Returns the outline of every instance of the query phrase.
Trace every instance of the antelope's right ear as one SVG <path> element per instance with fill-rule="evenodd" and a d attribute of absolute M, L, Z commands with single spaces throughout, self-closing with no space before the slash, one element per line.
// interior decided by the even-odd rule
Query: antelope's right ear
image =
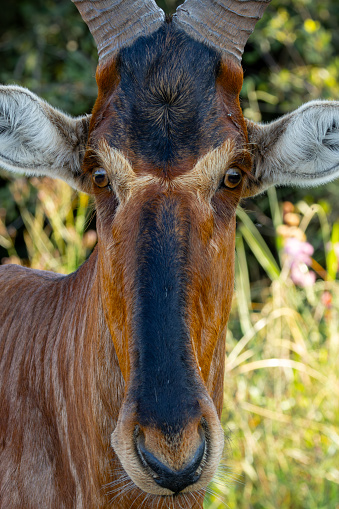
<path fill-rule="evenodd" d="M 7 170 L 32 175 L 43 175 L 63 179 L 74 188 L 86 192 L 90 192 L 90 185 L 87 178 L 82 172 L 81 167 L 87 144 L 90 116 L 72 118 L 54 108 L 26 89 L 16 86 L 0 86 L 0 166 Z"/>
<path fill-rule="evenodd" d="M 281 186 L 287 185 L 309 187 L 324 184 L 339 177 L 339 101 L 312 101 L 302 106 L 295 111 L 269 124 L 257 124 L 247 120 L 248 135 L 254 161 L 252 173 L 252 179 L 248 179 L 248 186 L 244 193 L 244 197 L 255 195 L 274 185 Z"/>

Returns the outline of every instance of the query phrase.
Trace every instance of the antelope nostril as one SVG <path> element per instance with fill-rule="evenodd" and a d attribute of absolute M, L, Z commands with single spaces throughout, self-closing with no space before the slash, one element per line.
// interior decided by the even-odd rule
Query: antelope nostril
<path fill-rule="evenodd" d="M 171 469 L 160 461 L 156 456 L 146 449 L 141 440 L 138 444 L 138 452 L 143 465 L 150 469 L 155 482 L 162 487 L 178 493 L 188 486 L 195 483 L 199 480 L 202 471 L 201 464 L 205 454 L 206 442 L 203 436 L 202 440 L 191 461 L 186 465 L 184 469 L 177 471 Z"/>

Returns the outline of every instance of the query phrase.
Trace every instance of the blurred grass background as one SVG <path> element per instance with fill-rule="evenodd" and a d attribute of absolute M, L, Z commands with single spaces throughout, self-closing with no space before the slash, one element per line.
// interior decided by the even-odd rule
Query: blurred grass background
<path fill-rule="evenodd" d="M 272 190 L 256 199 L 246 201 L 238 212 L 236 276 L 236 292 L 228 331 L 223 422 L 228 443 L 224 461 L 206 496 L 205 509 L 227 508 L 256 509 L 339 509 L 339 294 L 338 271 L 339 221 L 338 182 L 325 187 L 309 190 L 284 189 Z M 335 0 L 273 0 L 248 43 L 243 60 L 245 77 L 241 104 L 247 117 L 257 121 L 269 121 L 311 99 L 339 99 L 339 56 L 339 3 Z M 16 83 L 29 88 L 55 106 L 75 115 L 90 112 L 96 96 L 95 71 L 97 56 L 91 35 L 70 0 L 16 0 L 7 4 L 0 17 L 0 81 L 5 84 Z M 37 268 L 67 273 L 76 269 L 88 256 L 96 242 L 95 222 L 88 196 L 74 193 L 65 183 L 44 178 L 17 178 L 0 171 L 0 263 L 18 263 Z M 159 6 L 172 13 L 178 2 L 159 0 Z"/>

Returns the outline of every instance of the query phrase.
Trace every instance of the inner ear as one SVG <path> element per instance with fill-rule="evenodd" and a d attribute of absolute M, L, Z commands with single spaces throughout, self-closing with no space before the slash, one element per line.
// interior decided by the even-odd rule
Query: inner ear
<path fill-rule="evenodd" d="M 266 125 L 257 124 L 247 120 L 248 135 L 254 161 L 252 173 L 252 179 L 250 179 L 244 196 L 252 196 L 261 192 L 273 185 L 310 187 L 327 183 L 339 177 L 339 101 L 312 101 L 302 106 L 294 112 Z"/>
<path fill-rule="evenodd" d="M 73 118 L 54 108 L 26 89 L 15 86 L 0 86 L 0 165 L 7 170 L 32 175 L 42 175 L 62 179 L 78 190 L 89 192 L 90 188 L 88 180 L 82 173 L 82 164 L 87 142 L 90 116 Z"/>

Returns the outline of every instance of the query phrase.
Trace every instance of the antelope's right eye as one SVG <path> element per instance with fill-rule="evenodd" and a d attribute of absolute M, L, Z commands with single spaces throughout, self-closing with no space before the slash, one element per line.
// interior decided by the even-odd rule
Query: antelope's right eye
<path fill-rule="evenodd" d="M 95 185 L 101 188 L 106 187 L 109 185 L 109 181 L 106 170 L 102 168 L 97 168 L 92 174 L 92 179 Z"/>
<path fill-rule="evenodd" d="M 240 183 L 242 179 L 242 173 L 240 169 L 236 167 L 233 167 L 228 169 L 225 175 L 224 179 L 224 183 L 226 187 L 232 189 L 238 186 Z"/>

